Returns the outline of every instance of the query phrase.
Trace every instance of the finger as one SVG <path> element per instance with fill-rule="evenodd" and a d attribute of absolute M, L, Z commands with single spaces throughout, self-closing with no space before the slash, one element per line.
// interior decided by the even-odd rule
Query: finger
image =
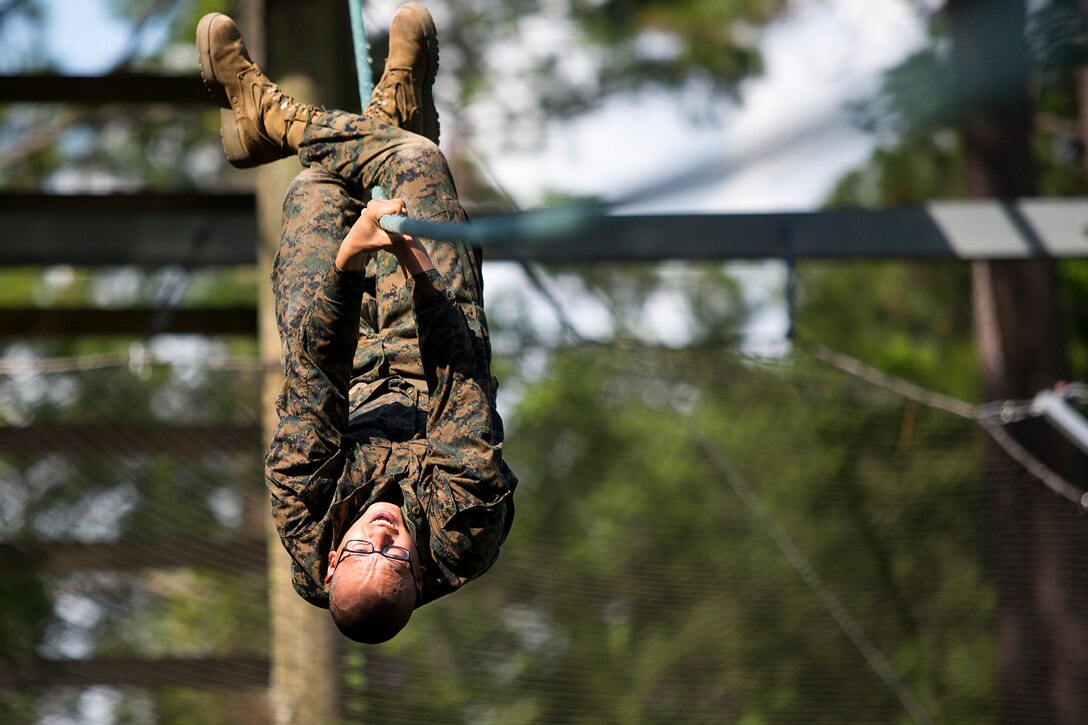
<path fill-rule="evenodd" d="M 398 204 L 395 200 L 377 200 L 370 203 L 367 207 L 371 214 L 376 216 L 393 215 L 403 215 L 407 207 L 402 202 Z"/>
<path fill-rule="evenodd" d="M 407 204 L 404 198 L 396 198 L 388 201 L 393 204 L 397 210 L 395 213 L 400 214 L 406 214 L 407 210 Z"/>

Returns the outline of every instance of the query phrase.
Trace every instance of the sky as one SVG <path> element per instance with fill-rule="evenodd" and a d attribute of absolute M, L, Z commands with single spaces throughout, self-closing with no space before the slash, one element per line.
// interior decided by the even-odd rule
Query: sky
<path fill-rule="evenodd" d="M 488 130 L 488 105 L 481 102 L 470 119 L 477 133 L 467 139 L 487 170 L 522 209 L 536 206 L 550 189 L 612 198 L 717 158 L 725 171 L 711 182 L 670 194 L 668 189 L 625 213 L 687 213 L 749 211 L 804 211 L 820 205 L 840 176 L 864 163 L 874 148 L 874 140 L 850 125 L 845 104 L 871 95 L 882 73 L 923 45 L 925 29 L 918 2 L 903 0 L 794 0 L 788 13 L 759 36 L 766 72 L 742 84 L 739 104 L 726 99 L 708 100 L 697 84 L 678 95 L 652 91 L 614 99 L 587 115 L 548 123 L 540 146 L 512 150 Z M 103 0 L 48 0 L 50 53 L 64 59 L 66 72 L 80 74 L 100 73 L 119 57 L 129 39 L 127 29 L 112 19 Z M 555 2 L 541 1 L 542 18 L 524 25 L 524 44 L 491 48 L 489 59 L 495 68 L 516 69 L 530 44 L 564 43 L 571 49 L 563 71 L 577 75 L 592 58 L 578 52 L 561 20 L 547 14 Z M 514 264 L 487 265 L 488 300 L 499 298 L 512 314 L 527 313 L 540 329 L 556 335 L 560 325 L 548 305 L 526 288 L 524 277 Z M 784 271 L 775 263 L 738 266 L 751 302 L 775 298 L 784 283 Z M 608 334 L 608 312 L 576 289 L 556 289 L 557 297 L 580 300 L 576 317 L 588 337 Z M 647 322 L 666 342 L 683 343 L 686 324 L 682 312 L 664 303 L 655 307 Z M 770 304 L 752 324 L 758 338 L 782 336 L 787 325 L 781 305 Z M 387 24 L 400 0 L 367 0 L 368 25 Z M 444 96 L 441 73 L 435 94 L 443 117 Z M 498 85 L 508 93 L 522 85 L 513 81 Z M 695 114 L 684 102 L 693 100 L 702 112 Z M 441 7 L 436 5 L 436 20 L 441 30 Z M 145 42 L 157 41 L 152 28 Z"/>
<path fill-rule="evenodd" d="M 638 211 L 735 211 L 802 210 L 819 205 L 837 177 L 862 163 L 872 150 L 872 139 L 851 127 L 844 109 L 846 102 L 870 95 L 882 71 L 894 65 L 922 44 L 925 30 L 915 4 L 902 0 L 795 0 L 785 18 L 766 29 L 760 42 L 767 72 L 743 84 L 740 106 L 724 99 L 712 103 L 714 119 L 698 121 L 674 97 L 657 91 L 615 100 L 585 116 L 549 124 L 543 147 L 515 152 L 488 140 L 496 135 L 483 133 L 471 140 L 493 174 L 522 206 L 533 206 L 549 188 L 567 188 L 577 193 L 621 193 L 626 188 L 652 182 L 667 170 L 693 166 L 711 156 L 723 158 L 730 173 L 714 183 L 640 207 Z M 113 20 L 103 0 L 47 0 L 51 54 L 64 60 L 64 71 L 83 75 L 101 72 L 117 59 L 128 41 L 127 28 Z M 386 23 L 400 0 L 369 0 L 368 19 L 372 24 Z M 495 65 L 514 67 L 521 47 L 494 49 Z M 530 42 L 567 42 L 561 37 L 548 37 L 539 27 L 525 26 Z M 147 43 L 155 43 L 154 32 L 147 34 Z"/>
<path fill-rule="evenodd" d="M 712 183 L 659 196 L 624 213 L 697 213 L 801 211 L 819 207 L 840 177 L 863 164 L 875 147 L 873 139 L 850 125 L 846 103 L 867 97 L 875 91 L 881 73 L 923 46 L 925 26 L 916 6 L 899 0 L 795 0 L 788 16 L 764 31 L 760 43 L 766 73 L 743 84 L 738 105 L 724 98 L 713 103 L 712 121 L 699 120 L 673 96 L 660 92 L 616 99 L 586 116 L 549 125 L 542 148 L 517 153 L 488 142 L 488 133 L 472 141 L 489 170 L 523 209 L 535 206 L 550 187 L 612 199 L 716 158 L 727 172 Z M 746 327 L 747 351 L 759 354 L 780 354 L 789 323 L 783 300 L 787 274 L 781 262 L 732 264 L 732 273 L 741 279 L 748 302 L 757 312 Z M 670 304 L 668 289 L 646 305 L 647 335 L 666 344 L 684 345 L 692 324 L 682 305 Z M 560 287 L 554 290 L 557 299 L 578 299 L 577 313 L 569 315 L 581 333 L 590 337 L 608 335 L 608 310 L 576 288 Z M 537 327 L 556 331 L 558 323 L 548 307 L 534 302 L 511 271 L 491 286 L 514 289 L 504 299 L 532 316 Z M 507 58 L 499 58 L 494 66 L 509 64 Z M 677 272 L 676 285 L 683 285 L 683 275 Z"/>
<path fill-rule="evenodd" d="M 655 202 L 638 211 L 756 211 L 809 209 L 821 203 L 838 177 L 861 164 L 872 150 L 872 139 L 852 127 L 844 109 L 846 102 L 867 97 L 875 90 L 881 71 L 889 69 L 924 43 L 924 25 L 917 11 L 902 0 L 795 0 L 787 17 L 767 29 L 760 42 L 767 72 L 743 84 L 739 106 L 724 98 L 714 103 L 716 122 L 693 120 L 691 112 L 665 93 L 645 93 L 638 97 L 617 99 L 598 111 L 572 121 L 552 123 L 544 147 L 535 153 L 500 153 L 483 146 L 492 171 L 521 203 L 531 205 L 547 187 L 565 186 L 576 192 L 592 193 L 648 184 L 669 170 L 698 165 L 710 156 L 723 159 L 731 173 L 715 183 Z"/>

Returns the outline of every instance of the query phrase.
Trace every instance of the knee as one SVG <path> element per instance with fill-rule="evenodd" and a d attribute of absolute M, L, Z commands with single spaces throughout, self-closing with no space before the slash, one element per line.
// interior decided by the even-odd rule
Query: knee
<path fill-rule="evenodd" d="M 445 163 L 444 157 L 438 146 L 428 139 L 421 136 L 414 135 L 398 147 L 394 156 L 400 161 L 407 162 L 419 165 L 424 164 Z"/>
<path fill-rule="evenodd" d="M 362 205 L 353 189 L 342 179 L 321 169 L 307 168 L 300 172 L 291 183 L 285 195 L 282 210 L 281 227 L 285 236 L 306 238 L 314 236 L 331 238 L 338 244 L 357 216 Z"/>
<path fill-rule="evenodd" d="M 414 137 L 411 141 L 399 147 L 390 162 L 384 168 L 379 181 L 391 198 L 405 198 L 409 203 L 409 215 L 417 218 L 428 219 L 457 220 L 463 217 L 457 199 L 456 188 L 444 155 L 434 143 L 422 137 Z"/>
<path fill-rule="evenodd" d="M 317 167 L 308 167 L 299 172 L 292 181 L 285 195 L 284 208 L 285 215 L 291 209 L 304 207 L 315 197 L 328 196 L 330 189 L 337 191 L 343 187 L 343 182 L 329 172 Z"/>
<path fill-rule="evenodd" d="M 421 178 L 436 180 L 442 180 L 449 177 L 449 170 L 444 156 L 436 144 L 425 138 L 413 135 L 412 138 L 397 146 L 385 168 L 385 186 L 394 188 Z"/>

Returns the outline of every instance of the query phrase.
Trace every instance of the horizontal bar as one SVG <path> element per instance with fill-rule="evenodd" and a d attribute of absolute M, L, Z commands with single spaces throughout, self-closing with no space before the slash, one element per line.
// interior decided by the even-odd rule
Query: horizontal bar
<path fill-rule="evenodd" d="M 478 228 L 489 260 L 523 260 L 553 262 L 767 259 L 1007 259 L 1088 257 L 1088 198 L 1028 199 L 1010 202 L 978 201 L 934 202 L 923 207 L 890 209 L 859 209 L 793 213 L 594 216 L 581 206 L 565 217 L 559 210 L 484 218 L 458 230 L 459 237 Z M 0 265 L 222 265 L 255 263 L 258 234 L 252 195 L 196 195 L 180 196 L 135 194 L 97 197 L 67 197 L 32 195 L 0 195 L 0 227 L 8 233 L 0 250 Z M 426 221 L 408 219 L 412 226 L 408 232 L 427 237 Z"/>
<path fill-rule="evenodd" d="M 39 456 L 47 454 L 75 455 L 88 457 L 153 454 L 198 457 L 211 454 L 227 454 L 261 452 L 263 445 L 259 425 L 169 425 L 149 423 L 120 425 L 98 424 L 75 425 L 71 424 L 46 424 L 17 427 L 13 426 L 0 427 L 0 454 L 8 455 Z"/>
<path fill-rule="evenodd" d="M 127 571 L 145 569 L 182 567 L 236 571 L 263 571 L 266 567 L 267 544 L 261 539 L 210 540 L 195 537 L 183 539 L 152 538 L 111 542 L 82 543 L 67 541 L 10 541 L 0 544 L 0 573 L 35 571 L 40 573 L 59 574 L 80 571 Z"/>
<path fill-rule="evenodd" d="M 26 102 L 31 103 L 66 103 L 96 105 L 113 103 L 189 105 L 202 105 L 212 109 L 214 103 L 198 75 L 165 75 L 142 73 L 120 73 L 106 76 L 81 76 L 42 74 L 0 76 L 0 103 Z"/>
<path fill-rule="evenodd" d="M 75 660 L 28 658 L 0 658 L 0 688 L 18 690 L 51 686 L 88 686 L 92 685 L 135 686 L 154 688 L 173 687 L 188 687 L 232 689 L 242 687 L 263 687 L 267 685 L 270 668 L 268 658 L 250 655 L 237 655 L 224 657 L 194 658 L 164 658 L 108 657 Z"/>
<path fill-rule="evenodd" d="M 206 211 L 214 213 L 243 213 L 249 215 L 255 214 L 256 204 L 254 195 L 248 192 L 172 193 L 146 192 L 103 194 L 55 194 L 32 192 L 2 192 L 0 196 L 0 214 L 21 213 L 45 213 L 50 214 L 58 212 L 87 214 L 96 213 L 135 213 L 152 215 Z"/>
<path fill-rule="evenodd" d="M 1088 198 L 1067 199 L 1029 199 L 1005 203 L 990 201 L 936 202 L 917 208 L 832 210 L 816 212 L 707 215 L 609 216 L 592 222 L 579 231 L 537 241 L 513 238 L 488 246 L 489 259 L 510 258 L 545 262 L 626 261 L 761 259 L 775 258 L 800 260 L 909 259 L 925 260 L 962 259 L 1088 258 Z"/>
<path fill-rule="evenodd" d="M 258 236 L 255 201 L 252 194 L 142 194 L 88 195 L 0 194 L 0 226 L 5 232 L 4 244 L 0 245 L 0 266 L 38 266 L 69 265 L 90 267 L 128 265 L 151 267 L 173 265 L 189 267 L 255 265 Z"/>
<path fill-rule="evenodd" d="M 0 308 L 0 337 L 19 337 L 23 338 L 108 336 L 141 337 L 151 334 L 185 334 L 251 336 L 257 333 L 257 309 L 253 307 L 181 308 L 164 310 L 143 307 L 119 309 L 70 308 Z"/>

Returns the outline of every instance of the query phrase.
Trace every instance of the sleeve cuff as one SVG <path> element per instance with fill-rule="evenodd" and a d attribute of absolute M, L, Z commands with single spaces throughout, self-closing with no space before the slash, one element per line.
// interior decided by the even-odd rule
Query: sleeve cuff
<path fill-rule="evenodd" d="M 352 303 L 356 300 L 361 298 L 364 289 L 365 271 L 344 271 L 337 268 L 334 263 L 330 269 L 324 280 L 324 292 L 327 299 L 334 304 L 342 306 Z"/>
<path fill-rule="evenodd" d="M 353 346 L 358 336 L 359 316 L 365 281 L 365 272 L 344 272 L 332 266 L 321 281 L 302 323 L 304 348 L 315 354 L 320 351 L 323 359 L 333 354 L 328 346 L 344 347 Z"/>
<path fill-rule="evenodd" d="M 444 282 L 438 270 L 432 269 L 416 275 L 411 278 L 408 283 L 418 324 L 420 320 L 434 315 L 446 307 L 450 299 Z"/>

